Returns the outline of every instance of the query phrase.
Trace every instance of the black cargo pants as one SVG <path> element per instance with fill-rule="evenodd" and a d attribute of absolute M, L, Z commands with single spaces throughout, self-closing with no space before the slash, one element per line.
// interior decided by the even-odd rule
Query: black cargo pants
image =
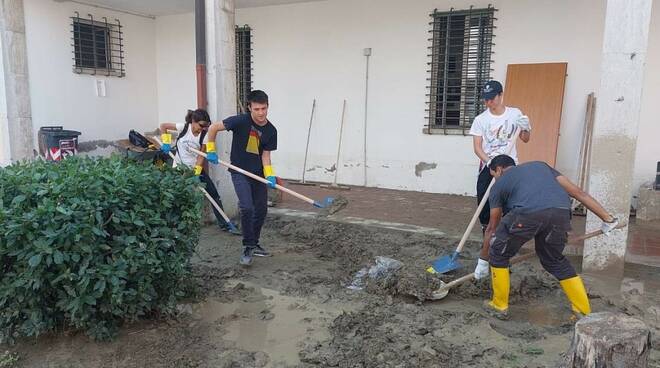
<path fill-rule="evenodd" d="M 570 222 L 571 214 L 569 209 L 551 208 L 529 213 L 523 213 L 518 209 L 511 210 L 502 220 L 497 228 L 489 249 L 490 265 L 494 267 L 505 268 L 509 266 L 509 261 L 527 241 L 534 239 L 536 252 L 544 269 L 561 281 L 577 275 L 571 264 L 562 254 L 567 240 L 567 233 L 571 228 Z"/>

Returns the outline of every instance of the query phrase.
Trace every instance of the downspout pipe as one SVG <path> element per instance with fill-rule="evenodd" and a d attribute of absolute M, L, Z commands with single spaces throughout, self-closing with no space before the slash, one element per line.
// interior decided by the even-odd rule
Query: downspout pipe
<path fill-rule="evenodd" d="M 196 53 L 196 68 L 197 102 L 198 108 L 207 109 L 208 103 L 207 97 L 206 74 L 206 29 L 205 6 L 205 0 L 195 0 L 195 31 Z"/>

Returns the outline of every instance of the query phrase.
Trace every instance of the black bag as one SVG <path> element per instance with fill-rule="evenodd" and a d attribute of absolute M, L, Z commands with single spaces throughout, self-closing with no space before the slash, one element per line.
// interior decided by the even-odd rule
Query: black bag
<path fill-rule="evenodd" d="M 132 129 L 129 133 L 129 139 L 130 143 L 136 146 L 144 148 L 148 148 L 151 143 L 148 141 L 146 137 Z"/>

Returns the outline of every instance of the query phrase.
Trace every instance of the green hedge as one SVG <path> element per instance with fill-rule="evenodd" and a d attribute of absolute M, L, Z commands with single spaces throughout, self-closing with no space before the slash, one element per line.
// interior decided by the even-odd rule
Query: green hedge
<path fill-rule="evenodd" d="M 127 161 L 120 158 L 98 159 L 74 157 L 58 163 L 38 162 L 17 164 L 0 170 L 0 342 L 11 341 L 20 336 L 30 336 L 71 327 L 84 330 L 95 339 L 103 340 L 114 337 L 121 322 L 158 312 L 170 312 L 185 289 L 184 280 L 190 273 L 189 261 L 198 242 L 201 214 L 202 194 L 195 188 L 200 182 L 189 173 Z"/>

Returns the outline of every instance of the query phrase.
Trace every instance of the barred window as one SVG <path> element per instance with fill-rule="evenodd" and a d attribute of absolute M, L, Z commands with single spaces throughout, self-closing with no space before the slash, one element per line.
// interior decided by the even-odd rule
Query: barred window
<path fill-rule="evenodd" d="M 482 9 L 452 10 L 438 13 L 437 9 L 431 14 L 432 20 L 431 39 L 430 83 L 428 117 L 425 133 L 464 134 L 468 132 L 475 117 L 484 110 L 484 104 L 480 97 L 480 89 L 490 78 L 492 54 L 495 9 L 490 7 Z"/>
<path fill-rule="evenodd" d="M 247 96 L 252 88 L 252 60 L 251 47 L 252 43 L 251 34 L 251 28 L 245 24 L 244 26 L 235 28 L 236 48 L 236 75 L 237 97 L 237 110 L 240 112 L 247 112 Z"/>
<path fill-rule="evenodd" d="M 77 11 L 74 17 L 71 17 L 73 56 L 73 69 L 74 73 L 113 76 L 121 77 L 125 76 L 124 64 L 122 28 L 120 21 L 116 19 L 111 23 L 104 17 L 99 20 L 95 20 L 92 15 L 88 15 L 88 18 L 81 18 Z"/>

